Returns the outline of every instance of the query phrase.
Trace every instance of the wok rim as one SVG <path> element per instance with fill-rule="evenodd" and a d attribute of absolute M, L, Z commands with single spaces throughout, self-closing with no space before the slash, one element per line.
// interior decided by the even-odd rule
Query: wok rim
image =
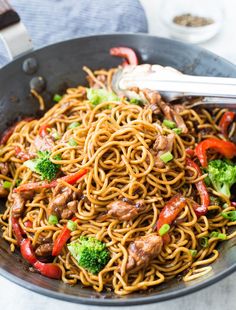
<path fill-rule="evenodd" d="M 6 279 L 24 288 L 39 294 L 56 299 L 73 303 L 98 306 L 128 306 L 150 304 L 179 298 L 201 290 L 214 284 L 236 271 L 236 261 L 233 265 L 208 279 L 205 280 L 190 287 L 185 287 L 176 291 L 158 294 L 150 296 L 144 296 L 129 298 L 128 299 L 120 297 L 116 299 L 109 298 L 105 299 L 101 298 L 88 298 L 66 294 L 41 287 L 18 277 L 0 267 L 0 275 Z M 60 46 L 75 41 L 82 41 L 87 39 L 108 38 L 112 36 L 115 37 L 121 37 L 125 36 L 136 37 L 142 39 L 142 37 L 147 37 L 151 39 L 157 39 L 161 41 L 178 44 L 188 49 L 192 49 L 207 54 L 212 58 L 217 59 L 231 67 L 236 72 L 236 65 L 235 65 L 226 59 L 206 49 L 196 45 L 190 44 L 167 38 L 160 37 L 153 35 L 142 33 L 132 34 L 134 33 L 107 33 L 107 34 L 84 36 L 63 41 L 48 45 L 32 51 L 26 54 L 22 55 L 18 58 L 3 66 L 0 70 L 0 72 L 6 70 L 8 66 L 14 65 L 16 61 L 23 60 L 26 56 L 30 56 L 35 54 L 50 47 Z"/>

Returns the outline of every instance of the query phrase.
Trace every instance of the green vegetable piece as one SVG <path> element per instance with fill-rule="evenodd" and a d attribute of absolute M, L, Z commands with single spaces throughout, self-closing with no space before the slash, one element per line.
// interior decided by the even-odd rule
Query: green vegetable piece
<path fill-rule="evenodd" d="M 72 122 L 68 127 L 68 129 L 73 129 L 81 125 L 79 122 Z"/>
<path fill-rule="evenodd" d="M 173 128 L 172 131 L 178 135 L 182 133 L 182 129 L 180 128 Z"/>
<path fill-rule="evenodd" d="M 171 155 L 171 151 L 170 153 L 169 151 L 165 153 L 161 155 L 160 154 L 160 159 L 165 163 L 169 162 L 170 161 L 174 158 L 172 154 Z"/>
<path fill-rule="evenodd" d="M 210 201 L 211 205 L 215 205 L 219 206 L 220 204 L 220 199 L 217 197 L 211 195 L 210 197 Z"/>
<path fill-rule="evenodd" d="M 142 101 L 140 99 L 132 98 L 130 101 L 131 104 L 140 105 L 142 105 Z"/>
<path fill-rule="evenodd" d="M 110 258 L 110 254 L 105 244 L 93 237 L 91 237 L 81 236 L 79 239 L 69 244 L 68 243 L 68 248 L 71 254 L 77 261 L 79 266 L 80 266 L 85 269 L 89 272 L 93 274 L 98 274 L 105 266 L 108 262 Z"/>
<path fill-rule="evenodd" d="M 101 103 L 111 101 L 119 101 L 119 98 L 112 92 L 108 92 L 107 90 L 103 89 L 99 89 L 87 88 L 87 97 L 90 102 L 93 106 L 96 106 Z"/>
<path fill-rule="evenodd" d="M 58 94 L 55 94 L 53 97 L 53 101 L 55 102 L 59 102 L 62 98 L 62 96 Z"/>
<path fill-rule="evenodd" d="M 192 257 L 195 257 L 197 254 L 197 250 L 193 250 L 191 249 L 189 250 Z"/>
<path fill-rule="evenodd" d="M 228 208 L 228 204 L 226 203 L 224 203 L 222 207 L 223 208 L 225 209 Z"/>
<path fill-rule="evenodd" d="M 163 224 L 159 230 L 158 232 L 160 236 L 162 236 L 166 234 L 170 229 L 170 225 L 168 224 Z"/>
<path fill-rule="evenodd" d="M 236 165 L 231 162 L 228 160 L 223 160 L 217 159 L 219 160 L 214 160 L 209 162 L 208 167 L 208 172 L 209 178 L 215 190 L 219 193 L 223 194 L 229 198 L 231 196 L 230 189 L 233 184 L 236 183 Z"/>
<path fill-rule="evenodd" d="M 204 248 L 207 248 L 209 244 L 208 239 L 207 237 L 203 237 L 199 239 L 200 246 Z"/>
<path fill-rule="evenodd" d="M 228 219 L 230 221 L 236 221 L 236 211 L 233 210 L 233 211 L 222 212 L 221 215 L 222 216 L 226 219 Z"/>
<path fill-rule="evenodd" d="M 70 138 L 68 144 L 71 146 L 77 146 L 78 144 L 75 140 L 74 138 Z"/>
<path fill-rule="evenodd" d="M 12 185 L 12 182 L 8 181 L 4 181 L 3 184 L 3 188 L 6 189 L 10 189 Z"/>
<path fill-rule="evenodd" d="M 77 223 L 71 220 L 70 219 L 67 223 L 67 228 L 72 231 L 75 231 L 78 227 Z"/>
<path fill-rule="evenodd" d="M 55 140 L 59 140 L 60 138 L 60 136 L 57 130 L 56 129 L 52 129 L 51 134 L 51 135 Z"/>
<path fill-rule="evenodd" d="M 31 170 L 41 175 L 42 180 L 48 180 L 50 181 L 55 178 L 59 170 L 60 165 L 52 163 L 50 160 L 50 154 L 52 154 L 48 151 L 39 151 L 38 153 L 38 157 L 37 157 L 34 159 L 26 161 L 23 165 L 27 167 Z M 55 158 L 56 159 L 60 159 L 59 157 Z"/>
<path fill-rule="evenodd" d="M 48 223 L 52 225 L 54 225 L 58 224 L 58 219 L 56 215 L 50 215 L 48 219 Z"/>
<path fill-rule="evenodd" d="M 172 129 L 173 129 L 177 127 L 175 122 L 165 119 L 164 118 L 163 125 L 165 125 L 167 128 Z"/>
<path fill-rule="evenodd" d="M 16 187 L 18 187 L 22 181 L 23 180 L 17 179 L 15 183 Z"/>
<path fill-rule="evenodd" d="M 210 238 L 217 238 L 219 234 L 220 233 L 216 231 L 212 231 L 210 235 Z"/>
<path fill-rule="evenodd" d="M 227 239 L 227 235 L 223 233 L 219 233 L 218 236 L 218 238 L 222 240 L 226 240 Z"/>

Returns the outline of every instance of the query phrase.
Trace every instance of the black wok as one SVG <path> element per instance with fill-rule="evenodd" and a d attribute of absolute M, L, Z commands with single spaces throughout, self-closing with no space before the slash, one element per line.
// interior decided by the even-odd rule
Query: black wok
<path fill-rule="evenodd" d="M 59 93 L 67 87 L 85 83 L 85 75 L 82 71 L 82 66 L 86 65 L 93 69 L 114 67 L 120 63 L 119 59 L 109 56 L 109 47 L 122 45 L 134 48 L 139 54 L 141 62 L 172 66 L 187 74 L 236 77 L 236 66 L 209 52 L 198 47 L 185 44 L 176 41 L 145 35 L 119 34 L 86 37 L 72 40 L 43 48 L 29 54 L 37 59 L 39 66 L 36 74 L 45 77 L 47 86 L 43 94 L 47 102 L 47 109 L 52 105 L 52 94 Z M 236 239 L 222 243 L 220 247 L 220 256 L 213 266 L 213 271 L 200 279 L 187 283 L 175 280 L 161 285 L 150 291 L 135 293 L 125 297 L 120 297 L 108 292 L 97 293 L 91 289 L 85 288 L 79 285 L 72 287 L 59 281 L 49 279 L 38 274 L 29 272 L 18 252 L 11 254 L 7 243 L 0 236 L 0 274 L 10 280 L 24 287 L 39 293 L 52 297 L 73 302 L 100 305 L 110 305 L 115 306 L 151 303 L 185 295 L 210 285 L 229 275 L 236 270 Z M 12 62 L 0 70 L 0 132 L 15 120 L 22 116 L 39 114 L 39 107 L 36 100 L 29 95 L 29 81 L 33 77 L 22 72 L 22 62 L 30 55 L 26 55 Z M 1 200 L 0 207 L 3 211 L 5 202 Z"/>

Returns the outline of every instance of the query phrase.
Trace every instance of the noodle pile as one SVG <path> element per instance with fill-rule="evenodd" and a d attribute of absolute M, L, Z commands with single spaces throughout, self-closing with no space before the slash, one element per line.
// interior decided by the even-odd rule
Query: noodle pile
<path fill-rule="evenodd" d="M 180 275 L 185 282 L 198 278 L 212 270 L 211 264 L 220 256 L 216 246 L 220 241 L 215 238 L 210 238 L 208 247 L 201 247 L 199 240 L 216 229 L 227 234 L 227 240 L 236 236 L 236 231 L 232 232 L 228 231 L 229 226 L 236 224 L 225 219 L 219 214 L 223 211 L 236 210 L 225 196 L 220 197 L 221 201 L 228 204 L 227 208 L 211 203 L 208 214 L 198 218 L 193 210 L 193 201 L 199 201 L 198 193 L 194 184 L 199 180 L 195 170 L 185 165 L 186 148 L 192 148 L 205 138 L 214 137 L 222 138 L 217 124 L 225 110 L 216 109 L 210 112 L 204 109 L 199 110 L 185 109 L 181 114 L 189 130 L 188 134 L 175 135 L 174 144 L 172 152 L 174 159 L 166 164 L 164 168 L 156 168 L 153 155 L 150 150 L 158 133 L 163 134 L 171 133 L 171 129 L 165 128 L 153 119 L 152 110 L 131 103 L 123 99 L 118 102 L 104 102 L 94 107 L 86 98 L 86 89 L 81 87 L 68 89 L 63 98 L 40 119 L 27 122 L 23 120 L 16 127 L 6 145 L 0 148 L 0 161 L 9 163 L 11 177 L 0 175 L 1 180 L 13 181 L 13 186 L 21 179 L 21 184 L 40 181 L 40 176 L 23 165 L 23 161 L 15 155 L 15 147 L 20 147 L 26 154 L 35 151 L 34 141 L 42 124 L 48 124 L 57 130 L 61 138 L 56 140 L 50 158 L 52 162 L 59 164 L 64 175 L 72 174 L 83 168 L 88 168 L 88 173 L 74 185 L 61 181 L 66 186 L 75 191 L 80 190 L 86 198 L 79 201 L 77 212 L 78 226 L 71 234 L 71 242 L 81 236 L 93 236 L 105 243 L 111 255 L 109 262 L 98 275 L 94 275 L 79 266 L 65 245 L 61 254 L 53 260 L 61 267 L 63 282 L 73 285 L 79 282 L 100 292 L 105 289 L 113 290 L 117 295 L 125 295 L 140 290 L 145 290 Z M 148 267 L 134 273 L 126 271 L 128 245 L 138 237 L 153 233 L 159 215 L 166 202 L 178 192 L 187 198 L 187 204 L 170 229 L 170 243 L 164 245 L 160 254 L 152 260 Z M 32 247 L 36 246 L 40 238 L 51 238 L 54 242 L 67 221 L 61 219 L 57 225 L 49 225 L 47 218 L 47 208 L 54 191 L 50 189 L 42 189 L 35 192 L 33 199 L 25 204 L 24 214 L 20 219 L 20 225 L 32 242 Z M 134 201 L 142 198 L 147 206 L 146 212 L 129 221 L 121 221 L 112 218 L 102 221 L 95 220 L 106 211 L 106 206 L 112 201 L 124 198 Z M 17 244 L 12 228 L 11 218 L 12 194 L 11 188 L 4 214 L 0 214 L 0 221 L 3 231 L 3 238 L 9 242 L 11 251 L 15 251 Z M 111 78 L 113 70 L 90 73 L 91 77 L 97 81 L 96 76 L 102 73 Z M 80 126 L 68 130 L 68 125 L 79 121 Z M 71 146 L 67 143 L 71 137 L 77 142 L 77 146 Z M 210 194 L 216 197 L 220 195 L 209 187 Z M 198 249 L 197 255 L 193 257 L 190 250 Z M 208 155 L 210 159 L 218 158 L 216 153 Z M 32 221 L 32 228 L 25 225 L 27 221 Z M 55 159 L 55 155 L 60 155 L 60 159 Z"/>

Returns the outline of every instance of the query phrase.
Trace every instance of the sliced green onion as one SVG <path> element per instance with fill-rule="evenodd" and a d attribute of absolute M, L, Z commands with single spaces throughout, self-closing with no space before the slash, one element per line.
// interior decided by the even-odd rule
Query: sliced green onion
<path fill-rule="evenodd" d="M 225 209 L 228 208 L 228 204 L 226 203 L 224 203 L 222 207 Z"/>
<path fill-rule="evenodd" d="M 195 257 L 197 254 L 197 250 L 193 250 L 191 249 L 189 250 L 192 257 Z"/>
<path fill-rule="evenodd" d="M 160 236 L 162 236 L 166 234 L 170 229 L 170 225 L 168 224 L 163 224 L 159 230 L 158 232 Z"/>
<path fill-rule="evenodd" d="M 172 121 L 165 119 L 164 118 L 163 125 L 164 125 L 168 128 L 172 129 L 176 128 L 176 123 Z"/>
<path fill-rule="evenodd" d="M 81 125 L 79 122 L 72 122 L 68 127 L 68 129 L 72 129 L 77 127 Z"/>
<path fill-rule="evenodd" d="M 59 102 L 62 98 L 62 96 L 58 94 L 55 94 L 53 97 L 53 101 L 55 102 Z"/>
<path fill-rule="evenodd" d="M 173 158 L 173 154 L 172 156 L 171 152 L 167 151 L 169 152 L 163 153 L 165 154 L 160 155 L 160 159 L 165 163 L 166 163 L 172 160 Z"/>
<path fill-rule="evenodd" d="M 226 240 L 227 239 L 227 235 L 223 233 L 219 233 L 218 236 L 218 238 L 222 240 Z"/>
<path fill-rule="evenodd" d="M 15 183 L 16 187 L 18 187 L 22 181 L 23 180 L 17 179 Z"/>
<path fill-rule="evenodd" d="M 216 231 L 212 231 L 210 235 L 210 238 L 217 238 L 219 234 L 220 233 Z"/>
<path fill-rule="evenodd" d="M 200 245 L 201 247 L 206 248 L 207 248 L 209 244 L 208 239 L 207 237 L 203 237 L 199 239 Z"/>
<path fill-rule="evenodd" d="M 52 225 L 54 225 L 58 224 L 58 219 L 56 215 L 50 215 L 48 219 L 48 223 Z"/>
<path fill-rule="evenodd" d="M 77 223 L 72 221 L 73 220 L 69 220 L 67 224 L 67 228 L 72 231 L 75 231 L 77 228 Z"/>
<path fill-rule="evenodd" d="M 3 184 L 3 188 L 6 189 L 10 189 L 12 185 L 12 182 L 8 181 L 4 181 Z"/>
<path fill-rule="evenodd" d="M 180 128 L 173 128 L 172 131 L 178 135 L 182 133 L 182 129 Z"/>
<path fill-rule="evenodd" d="M 60 136 L 57 130 L 55 128 L 53 131 L 52 129 L 51 135 L 55 140 L 59 140 L 60 138 Z"/>
<path fill-rule="evenodd" d="M 226 219 L 230 220 L 231 221 L 236 221 L 236 211 L 229 211 L 227 212 L 222 212 L 221 215 L 223 217 Z"/>
<path fill-rule="evenodd" d="M 140 105 L 142 104 L 142 101 L 140 99 L 132 98 L 130 101 L 131 104 Z"/>
<path fill-rule="evenodd" d="M 78 144 L 75 140 L 74 138 L 70 138 L 68 142 L 69 145 L 72 146 L 77 146 Z"/>

